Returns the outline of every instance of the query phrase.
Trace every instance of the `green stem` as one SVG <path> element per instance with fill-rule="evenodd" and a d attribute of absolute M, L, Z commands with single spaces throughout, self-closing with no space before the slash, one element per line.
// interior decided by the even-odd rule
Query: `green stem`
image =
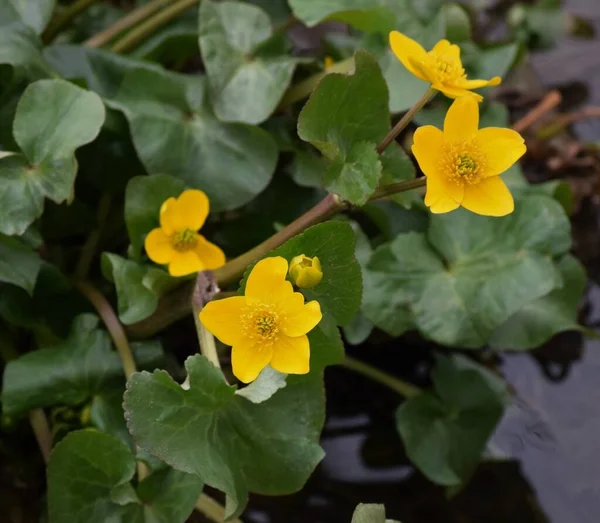
<path fill-rule="evenodd" d="M 51 430 L 46 416 L 43 409 L 38 408 L 29 412 L 29 420 L 46 466 L 48 464 L 52 448 L 53 438 Z"/>
<path fill-rule="evenodd" d="M 69 6 L 52 20 L 42 35 L 42 39 L 44 43 L 49 43 L 59 34 L 61 30 L 69 24 L 75 17 L 93 4 L 99 0 L 77 0 Z"/>
<path fill-rule="evenodd" d="M 45 464 L 48 464 L 49 459 L 53 443 L 53 436 L 46 416 L 42 408 L 34 409 L 29 412 L 29 420 L 41 453 Z M 6 363 L 19 357 L 19 353 L 14 346 L 11 339 L 9 342 L 9 335 L 5 332 L 0 332 L 0 358 Z"/>
<path fill-rule="evenodd" d="M 211 497 L 203 493 L 202 492 L 195 505 L 195 509 L 212 521 L 219 523 L 223 522 L 225 518 L 225 511 L 224 507 Z M 236 518 L 228 520 L 230 523 L 242 523 L 242 520 Z"/>
<path fill-rule="evenodd" d="M 170 6 L 150 17 L 114 44 L 110 50 L 116 53 L 124 53 L 134 48 L 140 43 L 187 9 L 198 4 L 199 0 L 178 0 Z"/>
<path fill-rule="evenodd" d="M 422 187 L 426 185 L 426 177 L 421 177 L 415 179 L 381 186 L 375 190 L 369 199 L 369 201 L 374 201 L 391 196 L 392 195 L 408 191 L 417 188 Z"/>
<path fill-rule="evenodd" d="M 436 90 L 430 87 L 427 91 L 401 119 L 392 129 L 377 147 L 377 151 L 380 155 L 409 124 L 413 120 L 415 115 L 419 111 L 434 97 L 437 92 Z"/>
<path fill-rule="evenodd" d="M 115 38 L 151 15 L 155 12 L 171 3 L 174 0 L 154 0 L 146 4 L 135 9 L 119 20 L 83 43 L 84 46 L 93 48 L 102 47 Z"/>
<path fill-rule="evenodd" d="M 317 74 L 310 77 L 296 85 L 291 87 L 284 95 L 277 109 L 282 110 L 307 97 L 311 94 L 322 79 L 330 73 L 340 73 L 344 74 L 349 72 L 354 65 L 354 58 L 352 57 L 336 63 L 335 63 L 326 71 Z"/>
<path fill-rule="evenodd" d="M 97 289 L 87 282 L 79 281 L 75 283 L 76 288 L 88 299 L 102 319 L 112 339 L 122 363 L 126 379 L 129 380 L 136 371 L 136 364 L 124 329 L 110 304 L 107 300 Z"/>
<path fill-rule="evenodd" d="M 127 382 L 136 371 L 136 364 L 124 329 L 113 309 L 110 304 L 102 294 L 93 286 L 87 282 L 79 281 L 75 283 L 76 288 L 87 298 L 96 310 L 102 319 L 116 348 L 123 367 Z M 137 461 L 137 473 L 139 481 L 143 480 L 149 473 L 147 466 L 141 461 Z"/>
<path fill-rule="evenodd" d="M 249 251 L 230 261 L 220 268 L 215 271 L 215 277 L 220 287 L 223 287 L 234 282 L 242 276 L 247 266 L 261 257 L 268 252 L 280 246 L 288 240 L 302 232 L 309 227 L 322 222 L 344 209 L 347 208 L 347 204 L 334 194 L 329 194 L 320 202 L 293 222 L 260 244 Z"/>
<path fill-rule="evenodd" d="M 214 337 L 202 324 L 199 318 L 200 309 L 194 305 L 192 308 L 200 349 L 202 354 L 218 368 L 221 369 L 219 360 Z"/>
<path fill-rule="evenodd" d="M 414 397 L 421 393 L 421 389 L 413 385 L 363 362 L 347 356 L 341 365 L 353 371 L 361 374 L 385 386 L 406 398 Z"/>

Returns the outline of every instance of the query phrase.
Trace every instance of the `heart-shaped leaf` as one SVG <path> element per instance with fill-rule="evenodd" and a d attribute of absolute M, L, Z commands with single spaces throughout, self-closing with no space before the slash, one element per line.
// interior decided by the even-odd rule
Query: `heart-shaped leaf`
<path fill-rule="evenodd" d="M 93 430 L 83 430 L 69 433 L 54 449 L 47 469 L 49 523 L 105 523 L 109 521 L 117 521 L 141 523 L 183 523 L 188 518 L 203 487 L 202 481 L 195 476 L 167 468 L 154 471 L 134 488 L 131 482 L 135 473 L 135 457 L 124 443 L 107 434 Z"/>
<path fill-rule="evenodd" d="M 392 242 L 379 247 L 374 253 L 368 266 L 369 275 L 365 280 L 365 298 L 362 310 L 376 325 L 393 335 L 399 335 L 414 322 L 423 335 L 445 345 L 476 349 L 487 343 L 492 332 L 523 307 L 562 285 L 561 277 L 552 258 L 563 254 L 570 248 L 570 226 L 562 207 L 554 199 L 538 194 L 528 194 L 517 199 L 515 212 L 501 220 L 480 216 L 461 210 L 444 215 L 432 215 L 428 234 L 413 233 L 401 234 Z"/>
<path fill-rule="evenodd" d="M 72 195 L 77 168 L 77 164 L 74 153 L 77 148 L 94 140 L 99 132 L 105 117 L 104 105 L 99 97 L 62 80 L 40 80 L 27 87 L 19 102 L 13 126 L 13 136 L 24 154 L 12 154 L 0 157 L 0 232 L 10 235 L 21 234 L 43 212 L 44 198 L 47 197 L 60 204 Z"/>
<path fill-rule="evenodd" d="M 324 401 L 321 376 L 288 376 L 287 386 L 260 404 L 252 403 L 226 384 L 220 371 L 202 356 L 196 355 L 186 361 L 190 388 L 185 390 L 164 371 L 136 373 L 130 381 L 125 396 L 125 408 L 129 429 L 138 445 L 176 469 L 196 475 L 209 485 L 227 493 L 226 513 L 228 517 L 240 514 L 246 503 L 249 491 L 272 495 L 291 493 L 301 488 L 324 454 L 318 444 L 320 430 L 324 421 Z"/>
<path fill-rule="evenodd" d="M 290 55 L 283 46 L 267 44 L 278 44 L 277 37 L 273 41 L 267 42 L 272 35 L 271 23 L 267 14 L 261 9 L 255 6 L 239 2 L 214 2 L 207 0 L 201 3 L 199 17 L 199 43 L 207 73 L 213 106 L 216 116 L 223 121 L 257 124 L 263 122 L 273 113 L 290 82 L 296 65 L 301 60 Z"/>
<path fill-rule="evenodd" d="M 106 332 L 98 328 L 99 319 L 93 315 L 85 314 L 75 318 L 70 336 L 63 342 L 55 346 L 40 349 L 25 354 L 7 364 L 4 371 L 2 395 L 3 412 L 8 415 L 22 414 L 35 408 L 46 407 L 59 404 L 76 405 L 83 402 L 112 385 L 122 386 L 124 380 L 123 367 L 117 353 L 112 349 L 110 339 Z M 159 342 L 144 342 L 133 345 L 135 355 L 140 367 L 154 367 L 162 361 L 162 351 Z"/>

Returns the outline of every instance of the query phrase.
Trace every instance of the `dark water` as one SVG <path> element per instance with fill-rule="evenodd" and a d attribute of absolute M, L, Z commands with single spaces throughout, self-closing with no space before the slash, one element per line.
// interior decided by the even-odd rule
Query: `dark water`
<path fill-rule="evenodd" d="M 490 444 L 495 460 L 482 464 L 471 482 L 462 493 L 448 501 L 443 489 L 433 486 L 408 462 L 394 427 L 393 413 L 401 400 L 397 395 L 345 369 L 335 368 L 327 371 L 328 419 L 322 441 L 326 457 L 301 494 L 279 498 L 253 496 L 244 521 L 251 523 L 349 523 L 354 506 L 360 502 L 386 503 L 388 517 L 409 523 L 600 523 L 600 341 L 587 340 L 577 333 L 564 333 L 536 351 L 501 355 L 498 367 L 514 389 L 517 400 L 508 410 Z M 600 105 L 600 40 L 586 41 L 566 39 L 556 49 L 536 54 L 531 63 L 545 86 L 564 88 L 565 93 L 576 93 L 572 105 Z M 355 356 L 403 377 L 418 381 L 427 375 L 431 363 L 430 350 L 415 339 L 404 338 L 395 341 L 377 340 L 349 351 Z M 600 235 L 597 209 L 588 205 L 575 221 L 575 242 L 579 256 L 586 261 L 590 275 L 598 276 L 600 267 Z M 600 0 L 569 0 L 565 3 L 570 11 L 592 22 L 600 36 Z M 589 326 L 600 326 L 600 287 L 591 282 L 580 320 Z M 576 130 L 582 140 L 600 142 L 600 120 L 577 123 Z"/>

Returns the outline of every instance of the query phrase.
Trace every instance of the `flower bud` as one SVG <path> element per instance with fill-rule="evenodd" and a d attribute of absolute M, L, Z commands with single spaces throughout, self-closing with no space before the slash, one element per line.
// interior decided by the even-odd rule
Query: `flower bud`
<path fill-rule="evenodd" d="M 297 287 L 302 288 L 313 288 L 321 282 L 323 275 L 320 262 L 317 257 L 309 258 L 303 254 L 293 258 L 290 263 L 289 270 L 290 277 Z"/>

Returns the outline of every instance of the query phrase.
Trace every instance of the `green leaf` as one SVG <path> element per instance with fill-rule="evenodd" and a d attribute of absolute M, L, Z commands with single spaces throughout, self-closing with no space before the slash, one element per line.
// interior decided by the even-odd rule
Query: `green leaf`
<path fill-rule="evenodd" d="M 272 35 L 271 23 L 267 14 L 259 7 L 239 2 L 223 2 L 217 3 L 206 0 L 201 3 L 199 15 L 199 43 L 207 73 L 215 116 L 223 121 L 259 124 L 266 120 L 274 111 L 290 83 L 296 65 L 300 59 L 291 56 L 282 49 L 274 53 L 260 48 Z"/>
<path fill-rule="evenodd" d="M 31 79 L 37 79 L 53 75 L 55 74 L 48 63 L 44 59 L 42 55 L 42 43 L 39 38 L 32 29 L 20 24 L 14 24 L 0 29 L 0 64 L 8 64 L 15 68 L 16 72 Z M 2 7 L 0 7 L 0 21 L 2 19 Z M 2 2 L 7 0 L 0 0 L 0 6 Z"/>
<path fill-rule="evenodd" d="M 55 4 L 55 0 L 0 0 L 0 27 L 2 27 L 2 33 L 9 26 L 15 22 L 19 22 L 29 27 L 37 33 L 41 33 L 51 17 Z"/>
<path fill-rule="evenodd" d="M 197 477 L 170 469 L 161 469 L 152 473 L 139 484 L 136 492 L 131 482 L 135 473 L 135 459 L 126 445 L 109 435 L 93 430 L 83 430 L 69 433 L 54 449 L 48 467 L 48 502 L 50 523 L 100 523 L 125 521 L 136 523 L 183 523 L 189 516 L 204 485 Z"/>
<path fill-rule="evenodd" d="M 187 391 L 163 371 L 136 373 L 130 381 L 125 396 L 125 408 L 129 429 L 138 445 L 176 469 L 196 475 L 209 485 L 227 493 L 226 517 L 239 515 L 245 506 L 249 491 L 270 495 L 281 495 L 299 490 L 324 454 L 317 443 L 324 420 L 324 402 L 321 377 L 288 377 L 286 387 L 263 403 L 255 404 L 235 392 L 235 388 L 226 384 L 220 371 L 201 355 L 189 357 L 186 363 L 190 387 Z"/>
<path fill-rule="evenodd" d="M 159 298 L 178 284 L 181 280 L 171 277 L 165 270 L 131 261 L 111 253 L 102 253 L 102 271 L 105 277 L 116 284 L 119 318 L 124 324 L 129 325 L 147 318 L 156 310 Z"/>
<path fill-rule="evenodd" d="M 369 197 L 377 187 L 381 176 L 382 166 L 374 143 L 358 142 L 352 146 L 344 158 L 338 157 L 328 169 L 325 174 L 325 184 L 329 191 L 336 193 L 345 200 L 349 201 L 356 205 L 362 205 L 366 203 Z"/>
<path fill-rule="evenodd" d="M 399 523 L 392 520 L 386 519 L 386 514 L 384 505 L 374 504 L 359 504 L 356 508 L 353 515 L 351 523 Z"/>
<path fill-rule="evenodd" d="M 320 303 L 322 312 L 332 315 L 338 325 L 344 325 L 352 320 L 360 306 L 362 285 L 360 268 L 354 256 L 355 236 L 354 232 L 349 224 L 339 221 L 331 221 L 308 228 L 301 234 L 292 238 L 281 246 L 268 253 L 263 257 L 283 256 L 289 263 L 293 257 L 303 254 L 309 257 L 318 257 L 321 263 L 323 274 L 323 279 L 317 286 L 311 289 L 300 289 L 307 301 L 316 300 Z M 240 284 L 240 294 L 244 292 L 246 280 L 254 265 L 250 265 L 246 271 L 244 278 Z"/>
<path fill-rule="evenodd" d="M 365 297 L 364 312 L 376 325 L 393 335 L 398 335 L 414 322 L 423 335 L 439 343 L 464 348 L 478 348 L 487 343 L 492 332 L 527 304 L 547 294 L 561 285 L 561 277 L 551 257 L 563 255 L 570 248 L 570 226 L 562 208 L 556 201 L 543 195 L 529 194 L 517 198 L 515 213 L 501 219 L 482 217 L 461 209 L 445 215 L 432 215 L 428 234 L 401 234 L 391 243 L 383 245 L 375 251 L 368 266 L 369 276 L 365 278 Z"/>
<path fill-rule="evenodd" d="M 298 133 L 301 138 L 317 147 L 325 157 L 333 162 L 326 172 L 325 183 L 328 189 L 356 204 L 364 204 L 377 186 L 381 177 L 382 165 L 378 160 L 375 147 L 386 135 L 390 129 L 387 86 L 374 57 L 363 51 L 358 51 L 355 56 L 355 72 L 349 75 L 329 74 L 320 83 L 301 112 L 298 122 Z M 393 144 L 391 150 L 383 159 L 392 179 L 407 179 L 414 176 L 414 171 L 408 162 L 403 162 L 405 156 L 397 145 Z"/>
<path fill-rule="evenodd" d="M 112 349 L 110 339 L 106 332 L 98 328 L 99 319 L 94 315 L 84 314 L 75 318 L 69 337 L 58 345 L 29 352 L 10 362 L 5 366 L 2 395 L 3 412 L 8 415 L 20 414 L 35 408 L 52 406 L 57 404 L 76 405 L 81 403 L 111 386 L 123 384 L 124 378 L 122 364 L 116 352 Z M 134 353 L 140 367 L 153 367 L 161 362 L 162 352 L 159 342 L 146 342 L 133 345 Z"/>
<path fill-rule="evenodd" d="M 0 234 L 0 281 L 14 284 L 24 289 L 31 295 L 33 291 L 38 274 L 41 267 L 41 261 L 39 255 L 26 245 L 19 239 L 13 238 Z"/>
<path fill-rule="evenodd" d="M 563 285 L 545 296 L 526 305 L 493 332 L 490 338 L 490 345 L 494 348 L 505 350 L 523 350 L 532 349 L 543 344 L 556 334 L 563 331 L 579 329 L 577 318 L 578 309 L 585 290 L 586 282 L 586 275 L 585 270 L 579 261 L 571 255 L 566 255 L 558 262 L 557 267 L 562 274 Z"/>
<path fill-rule="evenodd" d="M 266 366 L 257 378 L 257 379 L 244 388 L 236 390 L 236 394 L 244 397 L 253 403 L 257 404 L 265 401 L 272 397 L 277 391 L 285 387 L 287 374 L 283 374 L 269 366 Z"/>
<path fill-rule="evenodd" d="M 168 198 L 177 197 L 186 189 L 184 182 L 171 176 L 157 174 L 149 176 L 138 176 L 131 179 L 127 186 L 125 194 L 125 205 L 124 214 L 133 252 L 133 257 L 138 260 L 144 243 L 145 236 L 154 228 L 158 227 L 161 206 Z"/>
<path fill-rule="evenodd" d="M 392 7 L 394 0 L 288 0 L 296 18 L 300 20 L 310 27 L 314 26 L 325 20 L 335 20 L 352 25 L 358 29 L 369 32 L 379 32 L 386 34 L 394 28 L 394 13 Z"/>
<path fill-rule="evenodd" d="M 433 372 L 434 392 L 425 392 L 407 400 L 399 408 L 396 415 L 396 422 L 408 456 L 424 475 L 437 484 L 458 487 L 470 478 L 478 463 L 488 440 L 503 414 L 505 402 L 505 394 L 498 391 L 474 364 L 462 366 L 459 360 L 438 356 L 436 366 Z"/>
<path fill-rule="evenodd" d="M 278 153 L 276 144 L 271 136 L 262 129 L 244 124 L 220 122 L 211 112 L 206 99 L 206 87 L 204 78 L 186 76 L 153 69 L 136 69 L 127 73 L 112 105 L 123 110 L 129 122 L 135 147 L 142 162 L 150 174 L 170 174 L 184 181 L 187 186 L 204 190 L 208 196 L 213 210 L 227 210 L 236 208 L 248 202 L 264 189 L 270 181 L 276 165 Z"/>
<path fill-rule="evenodd" d="M 0 158 L 0 232 L 10 235 L 21 234 L 43 212 L 44 198 L 47 197 L 60 204 L 72 195 L 77 168 L 77 164 L 74 153 L 77 148 L 94 140 L 98 134 L 105 118 L 104 105 L 98 96 L 61 80 L 40 80 L 28 86 L 19 102 L 13 126 L 13 135 L 24 154 L 12 154 Z"/>
<path fill-rule="evenodd" d="M 323 78 L 300 113 L 298 124 L 298 133 L 301 139 L 311 143 L 316 147 L 330 160 L 335 160 L 340 153 L 347 154 L 353 146 L 362 142 L 379 142 L 387 133 L 390 128 L 390 122 L 387 104 L 388 94 L 386 85 L 376 61 L 370 54 L 364 51 L 358 51 L 355 56 L 355 72 L 348 75 L 333 73 Z"/>

